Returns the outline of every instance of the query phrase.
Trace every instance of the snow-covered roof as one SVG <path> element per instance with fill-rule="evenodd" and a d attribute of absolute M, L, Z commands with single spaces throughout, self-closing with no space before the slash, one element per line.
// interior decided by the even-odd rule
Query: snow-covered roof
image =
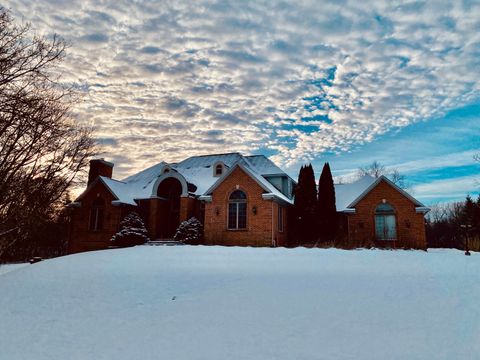
<path fill-rule="evenodd" d="M 99 178 L 108 188 L 117 199 L 115 202 L 133 205 L 137 204 L 135 200 L 144 199 L 156 196 L 155 189 L 162 177 L 175 176 L 184 180 L 187 185 L 188 189 L 187 193 L 198 196 L 205 195 L 208 189 L 221 180 L 229 170 L 239 164 L 249 171 L 250 175 L 265 189 L 267 193 L 284 201 L 293 202 L 290 198 L 283 194 L 264 177 L 274 175 L 279 175 L 288 177 L 288 175 L 271 161 L 263 155 L 244 156 L 239 153 L 227 153 L 225 154 L 220 154 L 190 157 L 178 163 L 171 163 L 161 162 L 124 179 L 120 181 L 104 177 Z M 219 162 L 223 163 L 227 171 L 221 177 L 215 176 L 213 166 Z M 163 175 L 164 170 L 168 167 L 169 175 Z"/>
<path fill-rule="evenodd" d="M 335 184 L 335 189 L 336 205 L 337 211 L 345 211 L 354 200 L 361 194 L 371 185 L 375 182 L 376 179 L 368 175 L 366 175 L 356 181 L 351 183 L 341 184 Z"/>
<path fill-rule="evenodd" d="M 336 205 L 337 211 L 342 211 L 347 212 L 355 207 L 355 205 L 382 181 L 386 182 L 412 201 L 420 212 L 428 212 L 429 209 L 424 206 L 424 205 L 384 176 L 377 178 L 367 175 L 365 175 L 356 181 L 351 183 L 343 184 L 336 184 L 335 187 Z"/>
<path fill-rule="evenodd" d="M 277 198 L 277 199 L 287 203 L 293 204 L 293 200 L 281 192 L 262 175 L 255 171 L 253 166 L 249 166 L 249 159 L 242 159 L 237 162 L 210 187 L 206 191 L 204 195 L 204 199 L 207 199 L 216 187 L 222 182 L 224 178 L 228 177 L 231 172 L 236 168 L 239 167 L 252 177 L 267 193 L 262 194 L 264 198 Z"/>

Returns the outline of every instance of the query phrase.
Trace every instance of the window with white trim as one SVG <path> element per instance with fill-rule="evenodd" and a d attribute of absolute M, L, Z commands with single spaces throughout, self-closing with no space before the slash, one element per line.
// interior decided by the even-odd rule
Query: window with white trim
<path fill-rule="evenodd" d="M 393 241 L 397 239 L 396 226 L 396 219 L 394 209 L 389 203 L 383 203 L 378 205 L 375 211 L 375 231 L 377 240 Z"/>
<path fill-rule="evenodd" d="M 215 175 L 217 176 L 221 176 L 223 171 L 223 167 L 222 164 L 219 164 L 215 166 Z"/>
<path fill-rule="evenodd" d="M 247 198 L 245 192 L 240 190 L 236 190 L 232 192 L 229 198 L 228 211 L 228 229 L 233 230 L 246 229 L 247 211 Z"/>

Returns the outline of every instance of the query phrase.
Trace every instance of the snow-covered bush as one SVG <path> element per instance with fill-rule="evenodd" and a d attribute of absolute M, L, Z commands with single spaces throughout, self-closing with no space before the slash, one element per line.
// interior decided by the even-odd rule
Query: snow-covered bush
<path fill-rule="evenodd" d="M 117 246 L 121 247 L 125 247 L 139 245 L 144 243 L 149 240 L 147 230 L 143 221 L 139 214 L 135 212 L 131 212 L 124 218 L 120 224 L 120 229 L 111 239 L 112 243 Z"/>
<path fill-rule="evenodd" d="M 193 217 L 188 220 L 181 223 L 178 228 L 174 237 L 174 240 L 184 242 L 190 244 L 201 244 L 203 237 L 203 227 L 200 221 L 194 217 Z"/>

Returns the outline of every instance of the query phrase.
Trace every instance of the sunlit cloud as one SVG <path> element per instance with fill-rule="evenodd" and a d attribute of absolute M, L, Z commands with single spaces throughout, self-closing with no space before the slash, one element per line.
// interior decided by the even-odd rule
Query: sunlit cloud
<path fill-rule="evenodd" d="M 75 107 L 75 115 L 83 122 L 94 125 L 106 156 L 118 162 L 117 177 L 162 160 L 175 161 L 194 154 L 229 151 L 254 152 L 266 148 L 275 160 L 287 167 L 318 158 L 324 152 L 343 152 L 361 144 L 370 142 L 394 129 L 439 116 L 450 110 L 480 100 L 480 77 L 475 75 L 480 65 L 480 2 L 418 2 L 380 1 L 369 3 L 354 1 L 293 1 L 289 2 L 255 1 L 142 2 L 122 1 L 47 1 L 17 0 L 8 3 L 17 19 L 29 20 L 38 31 L 59 34 L 71 44 L 64 66 L 64 81 L 75 85 L 84 94 L 83 101 Z M 414 167 L 421 163 L 404 165 Z"/>

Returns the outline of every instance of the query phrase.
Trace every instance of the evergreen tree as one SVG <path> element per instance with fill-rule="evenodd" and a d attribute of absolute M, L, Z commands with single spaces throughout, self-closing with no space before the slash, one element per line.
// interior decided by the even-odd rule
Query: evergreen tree
<path fill-rule="evenodd" d="M 295 231 L 294 238 L 297 244 L 304 243 L 308 243 L 313 241 L 315 236 L 316 204 L 316 189 L 314 173 L 312 166 L 308 165 L 309 166 L 302 166 L 299 173 L 298 183 L 295 189 L 294 210 L 295 217 L 294 220 L 294 227 Z"/>
<path fill-rule="evenodd" d="M 124 218 L 120 224 L 120 229 L 111 239 L 112 243 L 117 246 L 122 247 L 133 246 L 142 244 L 149 240 L 147 230 L 142 219 L 139 214 L 135 212 L 131 212 Z"/>
<path fill-rule="evenodd" d="M 177 241 L 184 242 L 190 244 L 201 244 L 203 237 L 203 227 L 200 221 L 194 217 L 193 217 L 188 220 L 181 223 L 178 228 L 174 236 L 174 240 Z"/>
<path fill-rule="evenodd" d="M 326 242 L 333 241 L 337 232 L 337 226 L 338 226 L 336 206 L 335 191 L 333 179 L 329 163 L 325 163 L 319 180 L 318 195 L 318 211 L 319 237 L 322 242 Z"/>
<path fill-rule="evenodd" d="M 480 236 L 480 195 L 479 195 L 475 204 L 475 207 L 473 221 L 473 225 L 476 236 Z"/>
<path fill-rule="evenodd" d="M 470 196 L 471 195 L 467 195 L 463 211 L 462 218 L 461 220 L 464 224 L 473 226 L 475 214 L 475 204 Z"/>

